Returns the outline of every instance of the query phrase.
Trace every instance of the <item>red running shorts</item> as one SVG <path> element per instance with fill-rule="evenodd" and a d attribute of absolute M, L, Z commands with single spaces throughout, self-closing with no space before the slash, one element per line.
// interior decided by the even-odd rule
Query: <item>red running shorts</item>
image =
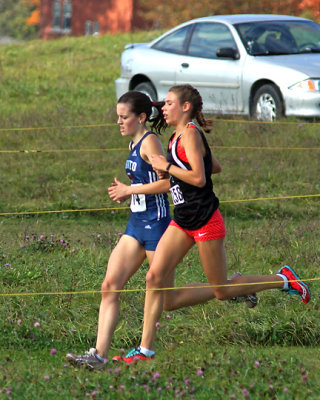
<path fill-rule="evenodd" d="M 212 240 L 221 239 L 225 237 L 225 228 L 224 221 L 219 209 L 217 209 L 212 215 L 208 222 L 205 225 L 198 229 L 192 230 L 185 229 L 181 227 L 172 219 L 169 226 L 174 226 L 185 232 L 189 237 L 193 238 L 195 242 L 202 241 L 208 241 Z"/>

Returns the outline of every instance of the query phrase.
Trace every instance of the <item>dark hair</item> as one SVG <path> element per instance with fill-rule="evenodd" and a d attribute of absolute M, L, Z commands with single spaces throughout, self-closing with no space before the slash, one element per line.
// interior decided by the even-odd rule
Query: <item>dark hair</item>
<path fill-rule="evenodd" d="M 122 103 L 129 104 L 131 112 L 138 116 L 142 113 L 146 113 L 146 120 L 151 123 L 151 129 L 155 130 L 156 133 L 161 134 L 161 131 L 165 129 L 168 126 L 163 118 L 162 109 L 164 102 L 154 102 L 150 99 L 148 95 L 138 91 L 128 91 L 119 98 L 118 103 Z M 153 112 L 153 107 L 156 107 L 156 112 Z"/>
<path fill-rule="evenodd" d="M 202 127 L 205 132 L 210 132 L 211 129 L 209 128 L 212 124 L 212 120 L 206 120 L 203 115 L 202 110 L 203 105 L 202 98 L 198 90 L 192 86 L 188 84 L 184 84 L 182 85 L 176 85 L 170 88 L 169 91 L 177 94 L 178 99 L 181 105 L 188 101 L 191 105 L 191 118 L 197 120 L 198 124 Z"/>

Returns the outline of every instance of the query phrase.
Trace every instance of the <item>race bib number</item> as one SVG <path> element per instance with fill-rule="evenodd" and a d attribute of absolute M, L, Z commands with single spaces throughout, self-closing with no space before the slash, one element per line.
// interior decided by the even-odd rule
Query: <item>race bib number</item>
<path fill-rule="evenodd" d="M 183 204 L 185 201 L 183 195 L 179 186 L 180 185 L 176 185 L 172 187 L 171 186 L 170 190 L 172 198 L 172 200 L 174 205 Z"/>
<path fill-rule="evenodd" d="M 146 196 L 143 194 L 132 194 L 131 199 L 131 203 L 130 208 L 133 213 L 138 212 L 142 212 L 146 211 Z M 132 186 L 141 185 L 139 184 L 134 184 L 136 185 L 132 185 Z"/>

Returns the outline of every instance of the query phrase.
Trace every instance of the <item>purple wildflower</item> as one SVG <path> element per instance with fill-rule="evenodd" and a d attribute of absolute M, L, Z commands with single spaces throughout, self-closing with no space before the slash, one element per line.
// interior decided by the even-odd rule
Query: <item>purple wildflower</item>
<path fill-rule="evenodd" d="M 199 368 L 197 372 L 198 377 L 199 376 L 203 376 L 203 372 L 204 373 L 202 368 Z"/>
<path fill-rule="evenodd" d="M 244 398 L 248 398 L 249 397 L 249 393 L 247 389 L 245 387 L 242 392 L 244 397 Z"/>

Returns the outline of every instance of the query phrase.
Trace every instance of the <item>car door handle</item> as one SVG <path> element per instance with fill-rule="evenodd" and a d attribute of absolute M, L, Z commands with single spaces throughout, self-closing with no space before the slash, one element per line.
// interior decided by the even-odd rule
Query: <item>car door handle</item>
<path fill-rule="evenodd" d="M 180 65 L 184 68 L 188 68 L 189 66 L 189 64 L 187 63 L 183 63 Z"/>

